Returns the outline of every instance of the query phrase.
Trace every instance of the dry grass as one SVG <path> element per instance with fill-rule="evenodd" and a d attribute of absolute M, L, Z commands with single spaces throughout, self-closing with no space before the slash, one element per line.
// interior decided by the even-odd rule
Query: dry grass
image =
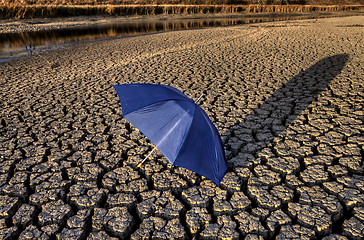
<path fill-rule="evenodd" d="M 157 4 L 141 5 L 86 5 L 71 5 L 81 1 L 82 0 L 75 0 L 71 1 L 59 0 L 53 2 L 60 2 L 64 1 L 73 4 L 63 5 L 48 5 L 49 0 L 23 0 L 19 1 L 15 4 L 8 1 L 6 5 L 3 0 L 1 0 L 0 9 L 0 18 L 19 18 L 52 17 L 83 16 L 99 15 L 112 16 L 139 15 L 174 14 L 219 13 L 236 13 L 247 12 L 251 13 L 270 12 L 301 12 L 324 11 L 349 11 L 364 10 L 364 5 L 283 5 L 263 5 L 259 4 L 245 5 L 189 5 L 185 4 L 171 5 L 161 5 Z M 117 2 L 117 0 L 85 0 L 82 2 L 90 2 L 92 1 L 96 3 L 101 2 Z M 45 5 L 34 5 L 30 3 L 38 3 L 43 1 Z M 22 2 L 27 4 L 25 5 L 19 4 Z"/>
<path fill-rule="evenodd" d="M 269 4 L 273 5 L 280 4 L 311 5 L 362 5 L 362 0 L 0 0 L 0 5 L 17 5 L 21 6 L 30 5 L 158 5 L 216 5 L 240 5 L 263 4 Z"/>

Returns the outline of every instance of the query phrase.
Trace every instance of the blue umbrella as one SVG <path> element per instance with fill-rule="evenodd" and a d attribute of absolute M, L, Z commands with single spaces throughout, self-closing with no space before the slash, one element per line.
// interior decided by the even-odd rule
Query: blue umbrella
<path fill-rule="evenodd" d="M 113 86 L 118 94 L 122 109 L 123 117 L 129 121 L 151 140 L 155 146 L 159 149 L 172 164 L 178 166 L 186 168 L 206 177 L 217 184 L 221 182 L 227 170 L 223 145 L 221 138 L 216 128 L 207 115 L 195 102 L 180 91 L 172 87 L 164 85 L 142 84 L 125 84 Z"/>

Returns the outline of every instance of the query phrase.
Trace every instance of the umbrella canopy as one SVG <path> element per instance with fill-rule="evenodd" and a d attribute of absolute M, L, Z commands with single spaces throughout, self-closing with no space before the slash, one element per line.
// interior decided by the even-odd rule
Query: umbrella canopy
<path fill-rule="evenodd" d="M 151 140 L 155 146 L 159 149 L 172 164 L 189 169 L 219 184 L 227 170 L 223 145 L 219 134 L 216 128 L 207 115 L 195 102 L 180 91 L 172 87 L 164 85 L 142 84 L 113 85 L 119 97 L 122 109 L 123 117 L 129 121 Z"/>

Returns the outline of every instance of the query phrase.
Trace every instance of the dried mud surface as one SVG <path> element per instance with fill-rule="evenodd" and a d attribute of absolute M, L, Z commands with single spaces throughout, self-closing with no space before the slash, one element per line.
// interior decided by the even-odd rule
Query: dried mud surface
<path fill-rule="evenodd" d="M 363 117 L 364 113 L 363 68 L 363 16 L 355 17 L 281 22 L 169 32 L 79 44 L 69 49 L 0 64 L 0 239 L 262 239 L 364 239 Z M 170 165 L 161 153 L 157 153 L 138 171 L 133 169 L 153 147 L 143 135 L 123 118 L 118 98 L 111 85 L 134 82 L 168 84 L 181 90 L 194 99 L 205 94 L 199 103 L 217 126 L 224 141 L 229 170 L 220 186 L 190 171 Z"/>

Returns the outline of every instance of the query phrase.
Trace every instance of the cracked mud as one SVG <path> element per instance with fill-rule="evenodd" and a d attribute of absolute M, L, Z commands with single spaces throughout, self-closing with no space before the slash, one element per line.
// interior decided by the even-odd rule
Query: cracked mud
<path fill-rule="evenodd" d="M 364 143 L 363 39 L 362 16 L 353 17 L 269 23 L 169 32 L 78 44 L 69 49 L 42 55 L 34 55 L 27 59 L 0 64 L 0 239 L 262 239 L 364 239 L 364 179 L 363 175 Z M 199 103 L 216 125 L 223 139 L 229 169 L 220 186 L 188 170 L 170 165 L 161 153 L 156 151 L 140 170 L 133 170 L 153 147 L 147 138 L 123 118 L 118 98 L 111 85 L 135 82 L 167 84 L 177 88 L 193 99 L 205 94 Z"/>

